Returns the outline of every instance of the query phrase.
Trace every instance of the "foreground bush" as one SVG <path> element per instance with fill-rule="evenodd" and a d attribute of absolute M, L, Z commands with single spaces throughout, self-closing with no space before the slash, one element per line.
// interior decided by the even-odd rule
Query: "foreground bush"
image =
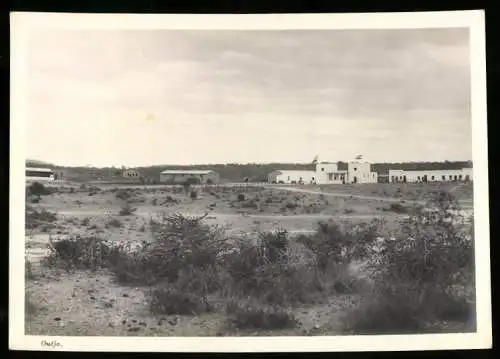
<path fill-rule="evenodd" d="M 133 214 L 137 209 L 132 207 L 129 202 L 125 202 L 122 206 L 119 212 L 119 215 L 122 216 L 128 216 Z"/>
<path fill-rule="evenodd" d="M 345 323 L 348 330 L 355 333 L 387 333 L 418 332 L 429 326 L 434 321 L 456 320 L 463 323 L 474 322 L 475 298 L 470 288 L 474 286 L 474 267 L 473 228 L 471 223 L 467 223 L 459 213 L 459 206 L 452 196 L 445 193 L 441 193 L 429 203 L 426 210 L 419 209 L 407 219 L 401 222 L 401 227 L 393 240 L 385 241 L 377 255 L 373 254 L 369 256 L 369 266 L 375 283 L 372 291 L 359 308 L 348 315 Z"/>
<path fill-rule="evenodd" d="M 57 221 L 57 216 L 55 213 L 48 211 L 44 209 L 37 210 L 27 206 L 25 216 L 25 229 L 33 229 L 45 225 L 49 225 L 53 224 L 53 222 Z"/>
<path fill-rule="evenodd" d="M 312 301 L 318 290 L 315 279 L 315 260 L 312 254 L 305 248 L 297 244 L 291 245 L 286 231 L 278 231 L 274 233 L 261 234 L 254 244 L 245 239 L 236 241 L 232 252 L 224 258 L 225 270 L 229 278 L 227 282 L 233 296 L 245 298 L 249 297 L 256 298 L 263 304 L 288 306 Z"/>
<path fill-rule="evenodd" d="M 150 306 L 153 313 L 157 314 L 172 315 L 170 314 L 189 315 L 195 315 L 212 311 L 212 306 L 207 301 L 205 297 L 201 297 L 197 295 L 188 292 L 180 291 L 174 288 L 170 288 L 165 288 L 155 289 L 152 293 Z"/>
<path fill-rule="evenodd" d="M 49 195 L 53 193 L 54 189 L 47 187 L 41 183 L 37 182 L 33 182 L 33 183 L 29 185 L 26 189 L 26 195 L 29 196 L 36 196 Z"/>
<path fill-rule="evenodd" d="M 274 330 L 292 328 L 297 325 L 297 321 L 291 312 L 279 306 L 263 306 L 253 303 L 245 303 L 243 304 L 232 301 L 226 308 L 226 312 L 230 319 L 231 323 L 239 329 L 253 329 Z"/>
<path fill-rule="evenodd" d="M 94 271 L 103 268 L 107 268 L 116 263 L 125 256 L 126 251 L 125 247 L 121 244 L 106 241 L 96 236 L 83 237 L 79 236 L 71 236 L 73 237 L 55 240 L 49 237 L 49 246 L 50 252 L 49 256 L 44 259 L 44 264 L 50 266 L 63 267 L 67 269 L 89 269 Z"/>

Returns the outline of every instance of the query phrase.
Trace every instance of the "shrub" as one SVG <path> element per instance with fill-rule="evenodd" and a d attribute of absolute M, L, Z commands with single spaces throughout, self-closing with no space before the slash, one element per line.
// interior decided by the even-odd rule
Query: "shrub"
<path fill-rule="evenodd" d="M 107 222 L 107 225 L 115 228 L 119 228 L 123 226 L 122 222 L 119 220 L 115 218 L 113 218 Z"/>
<path fill-rule="evenodd" d="M 254 201 L 256 200 L 249 200 L 247 201 L 243 201 L 241 204 L 241 208 L 251 208 L 255 209 L 258 208 L 258 204 Z"/>
<path fill-rule="evenodd" d="M 374 280 L 374 290 L 359 310 L 350 314 L 346 321 L 346 327 L 353 332 L 370 332 L 374 330 L 381 332 L 401 331 L 405 330 L 417 332 L 434 320 L 443 321 L 450 317 L 461 318 L 470 318 L 474 316 L 474 309 L 475 298 L 473 293 L 467 293 L 466 289 L 474 283 L 474 268 L 473 231 L 472 224 L 465 222 L 459 213 L 459 205 L 450 194 L 440 193 L 430 201 L 426 209 L 419 208 L 407 219 L 401 221 L 401 228 L 395 235 L 395 240 L 384 241 L 383 245 L 376 255 L 369 256 L 369 269 Z M 457 286 L 463 293 L 457 295 Z"/>
<path fill-rule="evenodd" d="M 107 267 L 120 250 L 119 246 L 107 242 L 98 237 L 93 236 L 85 237 L 81 237 L 77 235 L 66 239 L 56 240 L 49 239 L 50 246 L 49 247 L 51 253 L 44 259 L 44 264 L 48 266 L 59 266 L 68 269 L 87 269 L 96 270 L 102 268 Z"/>
<path fill-rule="evenodd" d="M 88 226 L 90 223 L 90 219 L 87 217 L 83 219 L 81 223 L 83 227 L 84 226 Z"/>
<path fill-rule="evenodd" d="M 288 209 L 292 209 L 292 210 L 298 207 L 298 205 L 297 204 L 292 202 L 287 202 L 289 203 L 286 203 L 285 207 Z"/>
<path fill-rule="evenodd" d="M 228 255 L 223 258 L 225 264 L 224 268 L 229 277 L 225 280 L 233 295 L 244 298 L 250 297 L 259 298 L 260 302 L 273 305 L 293 305 L 311 301 L 314 296 L 314 264 L 313 260 L 294 246 L 290 247 L 286 231 L 278 231 L 274 233 L 261 234 L 254 244 L 244 238 L 235 241 L 234 249 Z"/>
<path fill-rule="evenodd" d="M 33 182 L 32 184 L 27 187 L 27 196 L 34 195 L 32 196 L 37 196 L 48 195 L 52 193 L 53 193 L 53 189 L 47 187 L 41 183 L 37 182 Z"/>
<path fill-rule="evenodd" d="M 133 214 L 137 209 L 138 208 L 134 208 L 127 202 L 125 202 L 122 206 L 119 212 L 119 215 L 122 216 L 128 216 Z"/>
<path fill-rule="evenodd" d="M 190 193 L 190 198 L 194 200 L 195 199 L 197 199 L 198 194 L 196 190 L 192 190 Z"/>
<path fill-rule="evenodd" d="M 174 288 L 166 288 L 155 289 L 152 293 L 150 306 L 153 313 L 169 315 L 173 314 L 184 315 L 194 315 L 212 311 L 212 306 L 207 301 L 205 297 L 199 296 L 188 292 L 180 291 Z"/>
<path fill-rule="evenodd" d="M 239 303 L 232 301 L 226 308 L 226 312 L 229 316 L 232 323 L 239 329 L 252 329 L 275 330 L 279 329 L 292 328 L 297 325 L 297 321 L 292 313 L 281 307 L 277 306 L 261 306 L 254 303 L 239 304 Z"/>
<path fill-rule="evenodd" d="M 179 201 L 173 198 L 172 196 L 168 195 L 166 198 L 165 203 L 170 203 L 177 204 Z"/>
<path fill-rule="evenodd" d="M 57 220 L 57 215 L 51 212 L 44 209 L 38 210 L 34 210 L 30 207 L 26 207 L 25 222 L 25 227 L 28 229 L 33 229 L 39 227 L 40 225 L 44 225 L 51 224 Z"/>
<path fill-rule="evenodd" d="M 131 195 L 130 191 L 126 189 L 118 189 L 120 190 L 116 190 L 115 195 L 118 199 L 120 199 L 124 201 L 128 201 L 126 200 L 130 199 Z"/>
<path fill-rule="evenodd" d="M 399 203 L 393 203 L 386 209 L 383 210 L 387 211 L 391 211 L 400 214 L 404 214 L 409 213 L 409 209 L 403 205 Z"/>
<path fill-rule="evenodd" d="M 240 202 L 244 201 L 245 199 L 245 195 L 243 193 L 239 193 L 237 196 L 237 200 Z"/>

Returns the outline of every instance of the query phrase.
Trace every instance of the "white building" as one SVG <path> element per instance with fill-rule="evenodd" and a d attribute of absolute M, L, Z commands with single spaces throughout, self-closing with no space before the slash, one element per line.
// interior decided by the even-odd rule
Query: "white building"
<path fill-rule="evenodd" d="M 473 168 L 461 168 L 463 169 L 451 170 L 417 170 L 413 171 L 397 170 L 389 170 L 389 182 L 394 183 L 400 182 L 404 183 L 409 182 L 437 182 L 460 181 L 472 181 L 473 177 Z"/>
<path fill-rule="evenodd" d="M 187 182 L 205 184 L 213 184 L 218 183 L 219 179 L 219 175 L 215 172 L 211 170 L 165 170 L 160 173 L 160 182 L 164 183 L 175 184 L 182 184 Z"/>
<path fill-rule="evenodd" d="M 52 169 L 44 168 L 26 168 L 25 171 L 26 180 L 29 181 L 54 181 L 55 179 L 55 174 Z"/>
<path fill-rule="evenodd" d="M 334 163 L 328 163 L 324 162 L 316 164 L 315 170 L 279 170 L 271 172 L 268 176 L 268 183 L 280 183 L 287 184 L 298 183 L 335 184 L 358 183 L 376 183 L 378 177 L 376 172 L 372 172 L 370 163 L 364 162 Z"/>
<path fill-rule="evenodd" d="M 268 182 L 271 183 L 314 183 L 316 179 L 316 171 L 300 170 L 277 170 L 268 174 Z"/>

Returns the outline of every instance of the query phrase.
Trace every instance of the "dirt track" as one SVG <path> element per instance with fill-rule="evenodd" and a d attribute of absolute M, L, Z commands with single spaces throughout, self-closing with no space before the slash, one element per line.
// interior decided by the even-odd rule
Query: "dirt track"
<path fill-rule="evenodd" d="M 294 192 L 314 194 L 321 194 L 325 196 L 336 197 L 342 197 L 381 201 L 397 203 L 402 200 L 398 198 L 387 197 L 371 196 L 359 195 L 355 195 L 343 193 L 329 192 L 318 190 L 311 190 L 302 188 L 282 186 L 283 187 L 269 186 L 265 186 L 263 187 Z M 459 203 L 465 208 L 473 208 L 472 201 L 466 200 L 460 200 Z M 427 201 L 421 201 L 415 200 L 412 202 L 419 204 L 425 205 Z"/>

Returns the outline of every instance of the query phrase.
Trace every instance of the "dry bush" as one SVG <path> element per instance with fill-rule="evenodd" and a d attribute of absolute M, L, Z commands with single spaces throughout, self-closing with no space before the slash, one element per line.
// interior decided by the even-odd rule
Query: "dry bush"
<path fill-rule="evenodd" d="M 315 294 L 314 269 L 314 258 L 308 258 L 304 251 L 293 250 L 297 248 L 291 247 L 286 231 L 278 231 L 274 233 L 261 234 L 254 244 L 244 239 L 236 240 L 233 251 L 224 257 L 224 268 L 229 278 L 225 280 L 232 296 L 243 298 L 249 297 L 258 298 L 260 302 L 273 305 L 293 305 L 311 301 L 311 295 Z"/>
<path fill-rule="evenodd" d="M 33 182 L 33 183 L 26 187 L 26 197 L 31 196 L 38 196 L 49 195 L 55 192 L 57 190 L 54 188 L 48 187 L 38 182 Z"/>
<path fill-rule="evenodd" d="M 255 302 L 239 303 L 234 301 L 227 304 L 226 311 L 232 324 L 239 329 L 250 329 L 273 330 L 289 328 L 293 328 L 297 325 L 297 321 L 292 313 L 288 310 L 279 306 L 263 306 Z"/>
<path fill-rule="evenodd" d="M 110 220 L 106 223 L 106 226 L 114 227 L 115 228 L 120 228 L 124 225 L 123 224 L 119 219 L 114 218 Z"/>
<path fill-rule="evenodd" d="M 126 189 L 115 189 L 115 195 L 117 198 L 122 200 L 125 201 L 129 200 L 132 196 L 132 194 L 130 190 Z"/>
<path fill-rule="evenodd" d="M 33 229 L 44 225 L 51 224 L 57 220 L 57 216 L 55 213 L 48 211 L 44 209 L 37 210 L 27 206 L 25 216 L 25 225 L 26 229 Z"/>
<path fill-rule="evenodd" d="M 133 214 L 137 209 L 138 208 L 133 208 L 129 202 L 125 202 L 122 206 L 118 214 L 121 216 L 128 216 Z"/>
<path fill-rule="evenodd" d="M 345 324 L 348 331 L 358 333 L 420 332 L 434 321 L 454 320 L 467 324 L 474 321 L 475 298 L 473 293 L 468 293 L 467 289 L 474 285 L 474 267 L 473 228 L 472 223 L 467 223 L 459 213 L 459 206 L 452 196 L 446 193 L 439 193 L 429 204 L 426 209 L 419 209 L 406 220 L 401 221 L 401 228 L 395 235 L 395 240 L 387 240 L 377 252 L 367 256 L 369 260 L 369 267 L 374 283 L 373 290 L 359 308 L 348 315 Z"/>
<path fill-rule="evenodd" d="M 407 207 L 399 203 L 391 203 L 391 204 L 388 208 L 384 208 L 383 211 L 388 211 L 400 214 L 406 214 L 410 212 L 410 209 Z"/>
<path fill-rule="evenodd" d="M 121 255 L 123 250 L 121 246 L 115 243 L 104 240 L 102 238 L 95 236 L 82 237 L 78 235 L 67 238 L 56 240 L 49 237 L 49 244 L 50 254 L 42 260 L 44 265 L 54 267 L 61 267 L 68 270 L 79 269 L 89 269 L 93 271 L 108 267 L 116 257 Z"/>
<path fill-rule="evenodd" d="M 212 304 L 208 303 L 205 297 L 196 295 L 195 294 L 173 288 L 167 286 L 166 288 L 161 287 L 156 289 L 152 292 L 150 306 L 152 313 L 157 314 L 172 315 L 170 314 L 187 315 L 195 315 L 212 311 L 213 309 Z"/>

